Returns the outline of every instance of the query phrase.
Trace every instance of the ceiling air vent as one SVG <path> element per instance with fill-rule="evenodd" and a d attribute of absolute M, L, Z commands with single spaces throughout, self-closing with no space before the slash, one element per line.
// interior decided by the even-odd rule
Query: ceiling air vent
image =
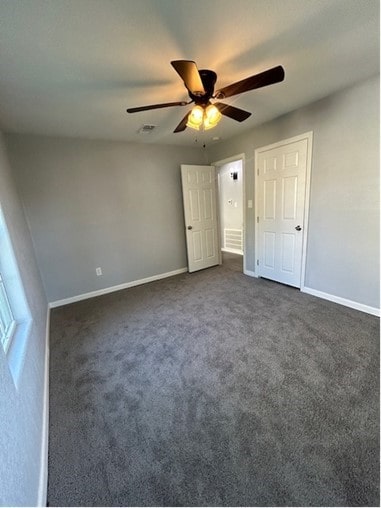
<path fill-rule="evenodd" d="M 152 132 L 157 126 L 156 125 L 148 124 L 144 124 L 138 131 L 139 134 L 148 134 Z"/>

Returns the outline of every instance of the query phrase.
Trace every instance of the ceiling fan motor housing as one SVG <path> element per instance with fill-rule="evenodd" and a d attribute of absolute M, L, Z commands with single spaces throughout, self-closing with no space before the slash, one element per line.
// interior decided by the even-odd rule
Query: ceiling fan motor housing
<path fill-rule="evenodd" d="M 213 95 L 214 91 L 214 86 L 216 82 L 217 78 L 217 74 L 211 70 L 203 69 L 199 71 L 200 77 L 202 81 L 204 87 L 205 93 L 201 95 L 194 95 L 189 90 L 189 95 L 192 100 L 198 105 L 202 105 L 204 106 L 208 104 L 210 99 Z"/>

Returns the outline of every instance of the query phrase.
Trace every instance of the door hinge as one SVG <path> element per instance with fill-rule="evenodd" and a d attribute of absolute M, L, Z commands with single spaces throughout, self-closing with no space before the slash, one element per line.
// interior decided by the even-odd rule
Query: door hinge
<path fill-rule="evenodd" d="M 256 263 L 258 267 L 259 265 L 259 260 L 257 258 L 257 263 Z"/>
<path fill-rule="evenodd" d="M 259 216 L 257 216 L 257 223 L 259 223 Z"/>
<path fill-rule="evenodd" d="M 257 174 L 259 177 L 259 168 L 257 168 Z"/>

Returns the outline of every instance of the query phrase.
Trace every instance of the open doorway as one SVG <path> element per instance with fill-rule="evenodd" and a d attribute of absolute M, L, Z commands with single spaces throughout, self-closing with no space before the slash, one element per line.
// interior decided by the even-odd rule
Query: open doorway
<path fill-rule="evenodd" d="M 236 267 L 240 266 L 240 271 L 244 272 L 244 225 L 245 221 L 244 216 L 244 159 L 242 154 L 241 155 L 213 163 L 217 170 L 218 182 L 218 201 L 219 223 L 219 231 L 221 258 L 222 263 L 226 262 L 233 263 Z"/>

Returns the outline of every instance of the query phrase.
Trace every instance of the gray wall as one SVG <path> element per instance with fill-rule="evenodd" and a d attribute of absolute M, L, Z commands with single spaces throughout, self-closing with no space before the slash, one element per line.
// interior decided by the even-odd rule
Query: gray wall
<path fill-rule="evenodd" d="M 218 161 L 242 152 L 246 154 L 245 176 L 246 200 L 247 256 L 246 261 L 248 270 L 254 271 L 255 255 L 255 209 L 247 209 L 247 199 L 254 199 L 254 149 L 312 130 L 314 138 L 313 144 L 309 229 L 305 285 L 316 290 L 374 307 L 379 308 L 379 107 L 379 78 L 374 78 L 272 121 L 228 141 L 211 146 L 208 151 L 210 161 Z"/>
<path fill-rule="evenodd" d="M 0 346 L 0 448 L 1 452 L 0 471 L 0 506 L 36 505 L 38 496 L 41 449 L 44 376 L 45 340 L 47 312 L 47 303 L 35 258 L 30 234 L 19 198 L 15 188 L 2 137 L 0 132 L 0 204 L 4 213 L 29 307 L 33 318 L 32 328 L 29 336 L 23 368 L 16 389 L 9 369 L 7 357 Z"/>
<path fill-rule="evenodd" d="M 6 138 L 11 163 L 26 210 L 35 244 L 37 257 L 47 295 L 50 302 L 187 267 L 180 172 L 180 163 L 199 164 L 205 163 L 205 153 L 199 149 L 191 148 L 69 139 L 19 135 L 11 135 Z M 102 267 L 102 277 L 96 276 L 95 267 Z"/>

